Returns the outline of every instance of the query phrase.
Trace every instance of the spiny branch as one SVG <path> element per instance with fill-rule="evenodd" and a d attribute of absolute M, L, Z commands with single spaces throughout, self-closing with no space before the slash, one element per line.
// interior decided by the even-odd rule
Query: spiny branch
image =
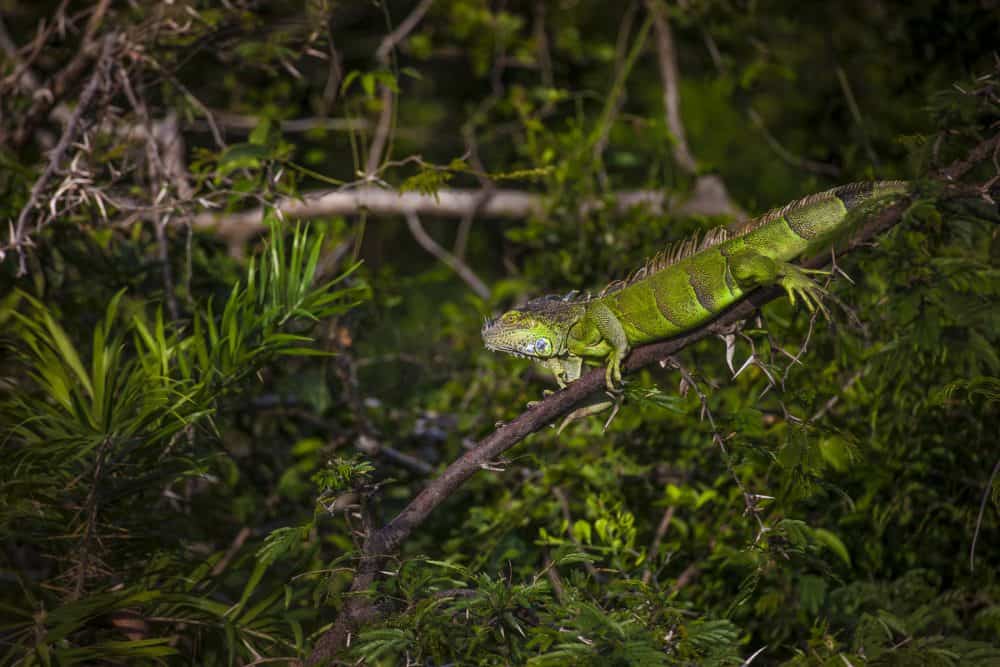
<path fill-rule="evenodd" d="M 9 244 L 18 251 L 19 257 L 18 276 L 24 276 L 27 271 L 24 246 L 27 242 L 25 238 L 25 226 L 31 213 L 39 204 L 43 191 L 57 171 L 68 148 L 75 139 L 81 119 L 88 109 L 102 82 L 107 76 L 113 47 L 116 37 L 113 33 L 104 38 L 97 66 L 81 94 L 76 108 L 68 120 L 59 141 L 50 155 L 48 163 L 42 174 L 31 189 L 28 200 L 20 213 Z"/>

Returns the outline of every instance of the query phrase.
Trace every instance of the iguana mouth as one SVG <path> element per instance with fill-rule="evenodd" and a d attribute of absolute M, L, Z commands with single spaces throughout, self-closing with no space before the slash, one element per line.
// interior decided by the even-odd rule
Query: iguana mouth
<path fill-rule="evenodd" d="M 495 331 L 500 319 L 498 316 L 493 318 L 484 318 L 481 334 L 486 348 L 492 351 L 500 352 L 527 359 L 538 359 L 537 355 L 530 354 L 525 350 L 524 346 L 509 342 L 503 339 L 509 339 L 510 335 L 506 335 L 504 331 Z"/>
<path fill-rule="evenodd" d="M 484 346 L 491 351 L 500 352 L 527 359 L 534 358 L 538 358 L 525 353 L 519 348 L 513 345 L 506 345 L 502 343 L 491 342 L 485 338 L 485 329 L 484 332 Z"/>

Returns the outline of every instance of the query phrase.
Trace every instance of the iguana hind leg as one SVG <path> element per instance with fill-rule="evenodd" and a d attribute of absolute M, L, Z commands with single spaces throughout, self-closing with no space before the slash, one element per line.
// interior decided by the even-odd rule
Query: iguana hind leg
<path fill-rule="evenodd" d="M 822 300 L 827 291 L 808 276 L 813 275 L 830 275 L 830 271 L 807 269 L 791 263 L 776 260 L 752 251 L 748 251 L 729 257 L 729 269 L 733 278 L 741 288 L 748 289 L 769 285 L 780 285 L 788 295 L 790 302 L 794 305 L 798 297 L 811 312 L 818 308 L 825 316 L 829 316 Z"/>

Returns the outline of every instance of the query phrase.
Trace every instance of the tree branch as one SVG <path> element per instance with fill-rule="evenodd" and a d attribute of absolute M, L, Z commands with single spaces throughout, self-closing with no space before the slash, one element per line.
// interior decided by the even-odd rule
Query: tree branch
<path fill-rule="evenodd" d="M 13 148 L 17 148 L 25 144 L 37 125 L 47 117 L 49 112 L 84 73 L 88 60 L 98 52 L 98 62 L 105 59 L 104 48 L 98 49 L 99 42 L 95 39 L 97 31 L 110 5 L 110 0 L 99 0 L 88 22 L 84 36 L 76 55 L 58 74 L 53 77 L 45 89 L 47 94 L 35 95 L 30 109 L 22 114 L 16 127 L 12 133 L 0 132 L 0 145 L 8 144 Z"/>
<path fill-rule="evenodd" d="M 679 75 L 671 30 L 665 14 L 665 10 L 659 0 L 646 0 L 646 6 L 652 18 L 656 37 L 657 52 L 662 85 L 666 124 L 674 139 L 673 152 L 675 160 L 680 167 L 689 174 L 696 174 L 697 164 L 688 146 L 684 127 L 680 112 Z"/>
<path fill-rule="evenodd" d="M 544 213 L 545 197 L 541 194 L 520 190 L 500 188 L 491 191 L 488 198 L 482 189 L 440 189 L 434 195 L 410 191 L 406 192 L 370 186 L 347 190 L 323 190 L 304 193 L 301 197 L 280 199 L 273 205 L 283 217 L 306 219 L 321 217 L 355 215 L 363 211 L 382 216 L 397 216 L 412 213 L 434 217 L 462 218 L 473 213 L 489 218 L 520 219 Z M 660 190 L 631 190 L 616 193 L 616 207 L 623 211 L 635 206 L 645 206 L 654 214 L 670 211 L 683 215 L 723 215 L 733 210 L 723 190 L 721 194 L 707 178 L 699 180 L 692 195 L 687 199 L 671 196 Z M 264 231 L 264 207 L 235 213 L 203 212 L 193 217 L 192 225 L 199 228 L 215 229 L 229 240 L 247 239 Z M 581 211 L 585 212 L 605 205 L 600 199 L 581 203 Z"/>
<path fill-rule="evenodd" d="M 956 181 L 962 177 L 975 167 L 978 163 L 983 161 L 994 153 L 1000 146 L 1000 132 L 996 135 L 978 144 L 968 155 L 964 160 L 957 161 L 940 171 L 941 178 L 947 181 Z"/>
<path fill-rule="evenodd" d="M 101 81 L 107 76 L 113 46 L 117 36 L 113 34 L 104 37 L 102 49 L 93 73 L 80 96 L 77 106 L 67 122 L 59 141 L 50 156 L 46 168 L 31 189 L 28 200 L 20 212 L 9 245 L 19 253 L 18 276 L 24 276 L 27 271 L 23 246 L 26 242 L 24 237 L 27 220 L 30 214 L 39 204 L 42 193 L 50 180 L 57 170 L 67 149 L 75 139 L 81 118 L 88 109 L 100 86 Z"/>
<path fill-rule="evenodd" d="M 381 111 L 376 127 L 365 168 L 365 178 L 374 178 L 380 164 L 387 155 L 386 149 L 392 129 L 396 108 L 396 95 L 390 87 L 380 83 Z M 382 65 L 387 67 L 396 45 L 408 36 L 416 27 L 432 4 L 434 0 L 422 0 L 409 15 L 391 32 L 383 39 L 376 51 L 376 58 Z"/>
<path fill-rule="evenodd" d="M 674 138 L 673 151 L 674 160 L 683 171 L 696 178 L 693 199 L 702 204 L 705 208 L 697 208 L 690 213 L 708 215 L 722 213 L 739 217 L 744 213 L 731 201 L 724 183 L 718 175 L 712 174 L 698 175 L 697 163 L 688 145 L 682 117 L 680 111 L 680 78 L 672 33 L 662 0 L 646 0 L 646 7 L 653 21 L 662 89 L 666 126 Z"/>
<path fill-rule="evenodd" d="M 489 300 L 491 291 L 467 264 L 440 246 L 424 229 L 417 214 L 409 210 L 406 214 L 407 224 L 412 235 L 418 244 L 450 268 L 483 300 Z"/>

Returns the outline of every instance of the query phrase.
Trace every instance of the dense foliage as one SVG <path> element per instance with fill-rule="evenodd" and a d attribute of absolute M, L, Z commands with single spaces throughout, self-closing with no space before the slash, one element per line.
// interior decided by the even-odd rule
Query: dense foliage
<path fill-rule="evenodd" d="M 628 401 L 605 432 L 602 417 L 539 431 L 465 483 L 380 565 L 368 610 L 337 660 L 372 665 L 1000 665 L 1000 214 L 984 195 L 1000 174 L 993 149 L 965 177 L 968 204 L 936 205 L 934 173 L 1000 131 L 999 13 L 995 2 L 819 3 L 688 0 L 684 2 L 354 1 L 0 2 L 0 220 L 10 221 L 0 239 L 0 664 L 299 664 L 330 630 L 347 601 L 365 539 L 470 447 L 553 385 L 547 374 L 516 358 L 486 353 L 479 338 L 481 319 L 533 295 L 593 289 L 625 274 L 670 241 L 841 183 L 872 178 L 913 178 L 927 195 L 876 245 L 843 259 L 830 286 L 830 320 L 777 300 L 726 342 L 713 338 L 628 378 Z M 319 206 L 316 192 L 371 193 L 389 194 L 388 204 L 360 203 Z M 664 91 L 680 100 L 678 118 L 664 111 Z"/>

